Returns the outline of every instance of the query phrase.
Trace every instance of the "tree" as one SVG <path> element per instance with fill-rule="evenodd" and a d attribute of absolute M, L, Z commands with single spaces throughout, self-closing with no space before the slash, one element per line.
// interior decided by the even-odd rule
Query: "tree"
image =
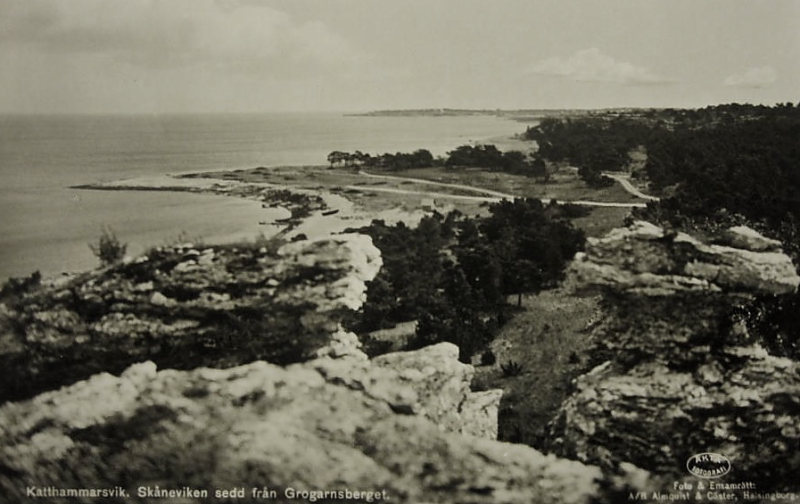
<path fill-rule="evenodd" d="M 570 224 L 551 219 L 548 215 L 548 210 L 539 199 L 525 198 L 512 201 L 504 200 L 489 207 L 491 215 L 481 223 L 481 231 L 487 237 L 502 268 L 501 287 L 503 293 L 507 295 L 516 294 L 520 305 L 522 294 L 539 291 L 546 286 L 555 284 L 563 275 L 564 266 L 582 246 L 584 239 L 583 232 L 573 229 Z"/>
<path fill-rule="evenodd" d="M 102 233 L 96 244 L 90 242 L 89 247 L 94 254 L 100 261 L 102 266 L 108 266 L 119 262 L 124 258 L 127 248 L 127 244 L 120 242 L 113 230 L 109 227 L 102 229 Z"/>
<path fill-rule="evenodd" d="M 341 151 L 332 151 L 327 157 L 332 169 L 336 165 L 341 163 L 345 163 L 349 156 L 349 154 Z"/>
<path fill-rule="evenodd" d="M 530 164 L 530 172 L 531 176 L 542 179 L 544 183 L 549 182 L 550 175 L 547 169 L 546 163 L 543 158 L 537 155 Z"/>

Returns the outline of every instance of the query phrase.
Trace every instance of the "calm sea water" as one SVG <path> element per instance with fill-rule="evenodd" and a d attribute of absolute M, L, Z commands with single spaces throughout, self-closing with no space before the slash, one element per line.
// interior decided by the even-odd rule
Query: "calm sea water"
<path fill-rule="evenodd" d="M 107 192 L 68 189 L 72 185 L 164 173 L 306 164 L 326 164 L 326 155 L 333 150 L 384 153 L 426 148 L 439 155 L 464 143 L 520 133 L 526 126 L 512 121 L 490 117 L 348 117 L 337 114 L 256 114 L 246 115 L 121 116 L 0 116 L 0 281 L 10 276 L 23 276 L 39 269 L 45 276 L 91 268 L 98 265 L 87 244 L 97 239 L 104 225 L 112 228 L 121 240 L 129 243 L 129 253 L 137 254 L 149 246 L 173 241 L 180 235 L 200 237 L 207 243 L 253 238 L 259 232 L 257 221 L 265 219 L 259 203 L 225 197 L 161 192 Z"/>

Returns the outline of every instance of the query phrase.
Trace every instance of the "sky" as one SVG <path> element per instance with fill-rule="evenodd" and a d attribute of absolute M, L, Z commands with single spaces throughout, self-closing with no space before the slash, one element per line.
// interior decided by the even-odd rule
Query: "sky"
<path fill-rule="evenodd" d="M 0 113 L 179 113 L 212 112 L 355 111 L 420 108 L 539 109 L 628 107 L 698 107 L 729 102 L 770 104 L 800 101 L 800 0 L 103 0 L 0 0 Z"/>

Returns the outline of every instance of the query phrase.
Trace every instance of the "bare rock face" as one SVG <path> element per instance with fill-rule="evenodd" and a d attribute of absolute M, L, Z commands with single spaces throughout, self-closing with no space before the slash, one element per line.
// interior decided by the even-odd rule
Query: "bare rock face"
<path fill-rule="evenodd" d="M 133 365 L 119 377 L 103 373 L 68 387 L 0 408 L 0 493 L 15 502 L 26 500 L 29 491 L 47 492 L 49 488 L 121 487 L 131 496 L 114 502 L 164 502 L 157 498 L 138 498 L 141 488 L 208 490 L 212 498 L 216 490 L 242 488 L 246 502 L 253 502 L 253 488 L 277 492 L 271 502 L 292 502 L 285 492 L 351 491 L 376 492 L 386 501 L 401 503 L 441 502 L 466 503 L 589 503 L 602 494 L 599 468 L 540 454 L 532 448 L 461 435 L 460 431 L 488 429 L 480 424 L 467 427 L 473 402 L 487 404 L 487 395 L 468 392 L 472 369 L 458 361 L 454 345 L 442 344 L 416 351 L 385 356 L 371 363 L 348 358 L 337 361 L 327 358 L 282 367 L 260 361 L 229 369 L 157 370 L 152 361 Z M 97 502 L 97 498 L 51 498 L 47 502 Z M 228 502 L 190 495 L 180 503 Z"/>
<path fill-rule="evenodd" d="M 680 293 L 757 293 L 780 294 L 795 292 L 799 280 L 790 259 L 780 251 L 775 251 L 775 241 L 762 237 L 755 239 L 756 232 L 743 227 L 731 228 L 738 232 L 728 232 L 728 243 L 751 248 L 737 248 L 727 245 L 706 244 L 684 233 L 668 232 L 650 223 L 637 220 L 631 227 L 616 229 L 601 239 L 589 238 L 585 252 L 577 254 L 570 271 L 572 284 L 579 289 L 595 288 L 643 296 L 667 296 Z"/>
<path fill-rule="evenodd" d="M 385 354 L 366 362 L 355 362 L 349 359 L 321 359 L 310 364 L 328 380 L 362 392 L 369 396 L 386 401 L 395 412 L 425 416 L 445 430 L 493 439 L 497 438 L 497 416 L 502 390 L 496 390 L 474 393 L 469 389 L 474 373 L 474 367 L 458 361 L 459 349 L 453 344 L 438 344 L 414 351 Z"/>
<path fill-rule="evenodd" d="M 130 262 L 83 275 L 63 285 L 46 288 L 0 303 L 0 363 L 7 373 L 0 383 L 0 401 L 21 399 L 86 378 L 98 372 L 119 373 L 133 363 L 151 359 L 163 368 L 190 369 L 201 366 L 228 367 L 261 359 L 280 364 L 304 361 L 320 355 L 357 354 L 357 342 L 340 331 L 339 321 L 343 312 L 358 308 L 365 299 L 366 282 L 374 278 L 381 265 L 380 252 L 365 235 L 340 235 L 319 240 L 288 243 L 274 253 L 257 246 L 196 247 L 191 245 L 158 248 Z"/>
<path fill-rule="evenodd" d="M 800 470 L 800 363 L 769 355 L 731 316 L 732 308 L 755 294 L 779 295 L 794 292 L 800 282 L 791 260 L 779 250 L 778 244 L 747 228 L 732 228 L 716 244 L 708 244 L 682 233 L 667 232 L 651 224 L 636 221 L 630 228 L 614 230 L 602 239 L 590 240 L 584 253 L 578 255 L 570 268 L 569 281 L 577 290 L 599 290 L 604 294 L 605 317 L 592 333 L 597 348 L 610 360 L 576 380 L 576 392 L 566 401 L 553 428 L 555 453 L 610 468 L 624 461 L 663 475 L 686 476 L 685 463 L 692 455 L 705 452 L 721 453 L 732 462 L 731 481 L 757 480 L 762 488 L 797 489 L 796 476 Z"/>

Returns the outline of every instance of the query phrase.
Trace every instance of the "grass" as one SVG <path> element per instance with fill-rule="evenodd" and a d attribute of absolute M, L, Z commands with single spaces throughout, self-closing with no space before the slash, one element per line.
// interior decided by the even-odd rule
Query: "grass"
<path fill-rule="evenodd" d="M 600 207 L 593 207 L 592 211 L 588 216 L 572 219 L 572 222 L 575 227 L 583 230 L 587 237 L 598 237 L 603 235 L 615 228 L 623 226 L 623 221 L 630 213 L 630 209 L 626 208 Z"/>
<path fill-rule="evenodd" d="M 317 190 L 345 193 L 348 198 L 367 212 L 384 210 L 398 207 L 413 210 L 421 206 L 422 194 L 395 194 L 383 192 L 375 193 L 366 191 L 370 185 L 419 192 L 437 192 L 457 195 L 482 196 L 482 194 L 467 190 L 443 187 L 406 180 L 369 180 L 352 169 L 330 169 L 326 166 L 294 166 L 289 167 L 258 168 L 234 172 L 214 172 L 192 176 L 240 180 L 244 182 L 276 184 L 296 189 Z M 552 176 L 548 184 L 528 177 L 473 168 L 465 169 L 454 169 L 446 167 L 431 167 L 427 168 L 384 173 L 389 175 L 471 186 L 478 188 L 493 190 L 522 197 L 554 198 L 559 201 L 588 200 L 607 202 L 621 202 L 638 201 L 618 184 L 598 190 L 589 188 L 577 175 L 575 170 L 563 168 Z M 440 198 L 443 204 L 471 215 L 481 212 L 481 201 L 470 201 L 451 198 Z M 362 186 L 365 191 L 343 190 L 346 186 Z M 602 214 L 615 218 L 626 209 Z M 384 174 L 379 169 L 372 169 L 377 174 Z"/>
<path fill-rule="evenodd" d="M 571 380 L 586 370 L 583 356 L 589 347 L 588 334 L 584 331 L 596 308 L 596 299 L 574 297 L 559 288 L 523 298 L 523 309 L 500 332 L 490 346 L 498 361 L 493 366 L 477 366 L 474 387 L 478 389 L 500 388 L 504 390 L 499 421 L 499 439 L 507 441 L 520 442 L 541 448 L 541 442 L 547 435 L 547 425 L 569 393 Z M 511 362 L 519 364 L 521 373 L 513 374 L 505 370 Z"/>

